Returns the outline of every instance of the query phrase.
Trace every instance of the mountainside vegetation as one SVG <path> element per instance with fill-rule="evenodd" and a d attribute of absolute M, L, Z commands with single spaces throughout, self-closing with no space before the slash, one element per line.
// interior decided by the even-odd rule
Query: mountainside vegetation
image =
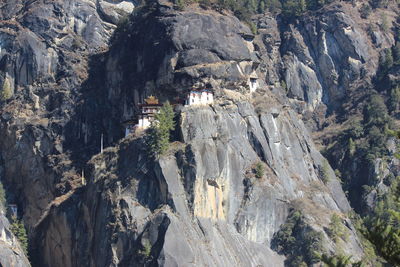
<path fill-rule="evenodd" d="M 400 223 L 399 210 L 399 201 L 400 191 L 398 191 L 399 177 L 399 172 L 393 169 L 393 159 L 397 158 L 394 151 L 398 151 L 399 143 L 396 133 L 398 129 L 399 110 L 398 83 L 387 86 L 387 76 L 393 65 L 391 52 L 387 49 L 381 63 L 374 89 L 369 89 L 364 104 L 362 119 L 353 117 L 351 125 L 348 129 L 340 133 L 334 144 L 327 149 L 324 153 L 331 161 L 332 166 L 340 172 L 344 187 L 355 210 L 361 214 L 364 220 L 363 233 L 375 247 L 378 253 L 386 260 L 395 266 L 399 265 L 399 227 Z M 370 174 L 375 167 L 378 161 L 380 165 L 384 176 L 380 173 Z M 394 148 L 387 145 L 391 142 L 395 143 Z M 368 202 L 372 195 L 375 202 Z M 342 157 L 339 161 L 337 157 Z"/>
<path fill-rule="evenodd" d="M 292 208 L 285 224 L 281 225 L 280 229 L 274 236 L 272 243 L 272 247 L 279 252 L 285 254 L 287 257 L 285 264 L 290 267 L 303 266 L 310 266 L 313 264 L 320 262 L 320 256 L 326 253 L 322 244 L 324 238 L 322 233 L 315 230 L 306 224 L 304 216 L 298 211 Z"/>
<path fill-rule="evenodd" d="M 261 14 L 265 12 L 270 12 L 274 14 L 281 14 L 285 19 L 290 21 L 299 17 L 308 11 L 313 11 L 323 7 L 324 5 L 332 3 L 340 0 L 194 0 L 175 0 L 175 4 L 181 9 L 194 2 L 198 2 L 201 6 L 213 8 L 219 10 L 225 9 L 231 11 L 240 19 L 247 22 L 251 21 L 251 16 L 255 14 Z M 383 0 L 375 0 L 371 2 L 371 6 L 378 7 L 383 7 L 387 5 L 387 1 Z M 352 2 L 354 0 L 347 0 L 348 2 Z"/>
<path fill-rule="evenodd" d="M 175 130 L 174 112 L 172 107 L 168 101 L 162 107 L 159 112 L 155 114 L 154 119 L 152 122 L 151 126 L 148 130 L 147 137 L 147 144 L 149 148 L 150 155 L 154 157 L 158 157 L 164 154 L 168 150 L 170 141 L 170 133 Z"/>
<path fill-rule="evenodd" d="M 371 214 L 365 218 L 365 234 L 376 247 L 380 254 L 391 263 L 396 266 L 400 265 L 400 177 L 397 177 L 392 181 L 388 192 L 380 196 L 376 206 Z"/>

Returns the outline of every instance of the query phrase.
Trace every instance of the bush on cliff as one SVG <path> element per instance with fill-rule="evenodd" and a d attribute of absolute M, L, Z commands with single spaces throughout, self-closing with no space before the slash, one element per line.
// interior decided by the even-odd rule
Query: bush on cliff
<path fill-rule="evenodd" d="M 331 218 L 331 222 L 330 222 L 328 230 L 328 234 L 336 243 L 341 239 L 345 241 L 347 241 L 347 230 L 343 223 L 342 224 L 342 220 L 337 214 L 333 214 Z"/>
<path fill-rule="evenodd" d="M 5 78 L 3 83 L 2 90 L 0 92 L 0 99 L 1 101 L 5 101 L 11 98 L 13 93 L 12 94 L 11 84 L 9 80 L 10 79 Z"/>
<path fill-rule="evenodd" d="M 255 174 L 256 178 L 260 179 L 260 177 L 261 179 L 264 175 L 265 170 L 263 164 L 260 162 L 258 162 L 255 167 Z"/>
<path fill-rule="evenodd" d="M 330 181 L 329 168 L 329 162 L 325 159 L 324 158 L 323 162 L 322 166 L 321 166 L 319 174 L 320 174 L 321 179 L 325 184 L 329 182 Z"/>

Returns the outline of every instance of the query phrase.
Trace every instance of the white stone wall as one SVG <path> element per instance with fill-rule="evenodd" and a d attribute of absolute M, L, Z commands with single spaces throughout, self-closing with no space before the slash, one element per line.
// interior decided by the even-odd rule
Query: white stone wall
<path fill-rule="evenodd" d="M 213 93 L 210 91 L 191 91 L 188 96 L 186 101 L 185 105 L 205 105 L 213 103 L 214 99 L 213 97 Z"/>
<path fill-rule="evenodd" d="M 141 116 L 143 117 L 139 118 L 138 127 L 144 128 L 148 128 L 151 124 L 151 118 L 148 116 Z"/>
<path fill-rule="evenodd" d="M 153 119 L 153 117 L 140 115 L 138 121 L 139 122 L 135 125 L 127 125 L 125 129 L 125 136 L 126 138 L 129 134 L 134 133 L 137 128 L 144 129 L 150 127 L 151 123 L 151 122 Z"/>
<path fill-rule="evenodd" d="M 255 89 L 257 89 L 259 85 L 258 84 L 258 79 L 254 78 L 249 78 L 249 82 L 250 92 L 253 92 L 257 90 Z"/>

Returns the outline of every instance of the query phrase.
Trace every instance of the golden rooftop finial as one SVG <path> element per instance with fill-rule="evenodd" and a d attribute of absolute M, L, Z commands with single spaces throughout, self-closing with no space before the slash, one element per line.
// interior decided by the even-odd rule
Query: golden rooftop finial
<path fill-rule="evenodd" d="M 159 102 L 157 98 L 154 96 L 152 95 L 150 96 L 146 99 L 145 100 L 146 104 L 158 104 Z"/>

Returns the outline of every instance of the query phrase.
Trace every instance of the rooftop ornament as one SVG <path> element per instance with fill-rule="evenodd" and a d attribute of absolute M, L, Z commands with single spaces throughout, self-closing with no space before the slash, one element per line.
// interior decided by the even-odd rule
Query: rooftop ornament
<path fill-rule="evenodd" d="M 156 97 L 151 95 L 152 96 L 150 96 L 146 99 L 144 100 L 147 105 L 159 105 L 159 101 Z"/>

